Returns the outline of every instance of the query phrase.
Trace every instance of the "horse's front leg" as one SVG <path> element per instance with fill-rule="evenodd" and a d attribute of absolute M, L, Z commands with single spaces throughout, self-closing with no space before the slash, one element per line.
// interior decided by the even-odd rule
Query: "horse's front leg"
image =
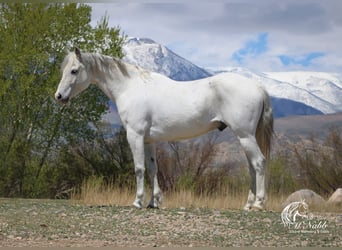
<path fill-rule="evenodd" d="M 161 190 L 160 190 L 157 176 L 158 168 L 156 158 L 156 151 L 155 144 L 145 144 L 145 158 L 150 179 L 150 181 L 152 189 L 152 193 L 151 200 L 148 206 L 150 208 L 158 208 L 162 201 L 162 195 Z"/>
<path fill-rule="evenodd" d="M 145 164 L 144 153 L 144 136 L 137 133 L 133 130 L 129 128 L 127 128 L 127 139 L 131 149 L 133 157 L 135 168 L 137 187 L 136 199 L 133 203 L 134 206 L 138 208 L 142 208 L 143 204 L 144 196 L 144 175 L 145 169 L 144 162 Z"/>

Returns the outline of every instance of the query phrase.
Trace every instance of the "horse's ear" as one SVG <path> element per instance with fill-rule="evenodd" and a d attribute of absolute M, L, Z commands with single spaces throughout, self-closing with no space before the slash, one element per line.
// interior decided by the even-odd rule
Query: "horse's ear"
<path fill-rule="evenodd" d="M 75 54 L 80 61 L 81 61 L 81 52 L 79 48 L 77 47 L 75 47 L 74 50 Z"/>

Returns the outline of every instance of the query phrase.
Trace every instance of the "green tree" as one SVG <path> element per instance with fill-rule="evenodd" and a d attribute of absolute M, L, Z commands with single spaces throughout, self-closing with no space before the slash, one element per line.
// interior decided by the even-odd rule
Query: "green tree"
<path fill-rule="evenodd" d="M 39 196 L 42 185 L 42 173 L 51 172 L 43 168 L 49 168 L 58 155 L 58 150 L 66 145 L 78 143 L 79 139 L 90 140 L 94 138 L 96 134 L 89 124 L 98 121 L 107 109 L 108 100 L 96 87 L 73 101 L 72 105 L 62 106 L 55 103 L 53 96 L 61 77 L 60 65 L 66 53 L 66 49 L 76 45 L 88 51 L 94 51 L 122 58 L 121 48 L 124 40 L 119 27 L 108 28 L 108 17 L 104 17 L 95 28 L 90 25 L 91 17 L 91 7 L 83 4 L 22 3 L 0 3 L 0 10 L 0 174 L 0 195 L 11 196 Z"/>

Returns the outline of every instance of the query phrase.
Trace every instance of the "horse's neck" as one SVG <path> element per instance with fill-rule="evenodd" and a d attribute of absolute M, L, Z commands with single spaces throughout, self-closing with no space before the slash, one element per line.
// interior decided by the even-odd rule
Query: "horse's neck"
<path fill-rule="evenodd" d="M 111 99 L 115 101 L 124 89 L 128 82 L 131 78 L 133 76 L 133 72 L 131 71 L 131 67 L 118 59 L 109 57 L 107 56 L 92 54 L 93 58 L 91 67 L 92 67 L 93 80 L 100 89 Z"/>

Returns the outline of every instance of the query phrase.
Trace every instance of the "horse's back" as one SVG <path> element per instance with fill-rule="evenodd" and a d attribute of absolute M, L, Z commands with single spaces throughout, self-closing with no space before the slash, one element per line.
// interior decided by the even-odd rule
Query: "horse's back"
<path fill-rule="evenodd" d="M 227 72 L 228 73 L 222 73 L 214 76 L 208 79 L 212 84 L 219 88 L 223 88 L 222 87 L 231 92 L 242 93 L 242 94 L 248 92 L 248 94 L 253 94 L 254 92 L 259 95 L 261 89 L 265 90 L 264 89 L 264 87 L 259 82 L 255 80 L 239 74 Z"/>

